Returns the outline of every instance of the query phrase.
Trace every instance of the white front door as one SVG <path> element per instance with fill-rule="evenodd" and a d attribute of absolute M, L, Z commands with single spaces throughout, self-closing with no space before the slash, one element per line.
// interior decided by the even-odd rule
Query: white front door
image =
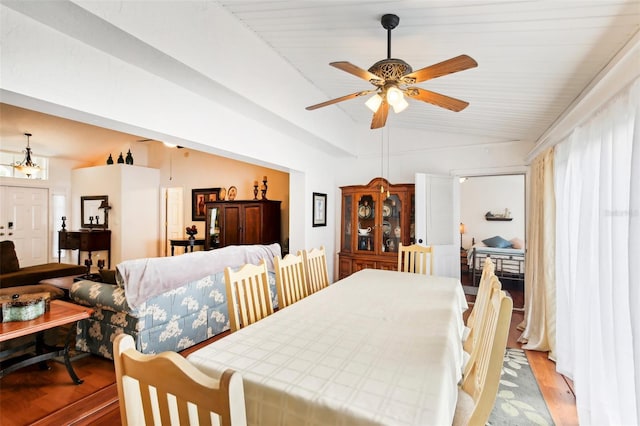
<path fill-rule="evenodd" d="M 2 240 L 10 240 L 14 242 L 20 266 L 25 267 L 49 262 L 48 221 L 48 188 L 37 188 L 2 186 L 0 192 L 0 232 Z"/>

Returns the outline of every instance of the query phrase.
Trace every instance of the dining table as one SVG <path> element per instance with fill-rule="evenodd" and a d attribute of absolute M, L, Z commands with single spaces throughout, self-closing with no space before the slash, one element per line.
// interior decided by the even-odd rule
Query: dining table
<path fill-rule="evenodd" d="M 468 307 L 462 287 L 457 278 L 434 276 L 384 270 L 364 269 L 338 281 L 319 291 L 253 324 L 243 328 L 190 354 L 187 359 L 204 372 L 218 378 L 227 367 L 239 371 L 243 378 L 248 425 L 452 425 L 463 361 L 462 337 L 465 329 L 462 314 Z"/>

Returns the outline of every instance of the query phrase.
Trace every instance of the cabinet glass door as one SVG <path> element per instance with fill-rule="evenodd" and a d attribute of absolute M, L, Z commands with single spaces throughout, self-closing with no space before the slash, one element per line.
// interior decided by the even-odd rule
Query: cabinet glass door
<path fill-rule="evenodd" d="M 342 220 L 343 226 L 342 247 L 345 252 L 352 252 L 352 209 L 352 201 L 353 197 L 350 195 L 345 195 L 343 202 L 343 216 Z"/>
<path fill-rule="evenodd" d="M 358 223 L 357 250 L 370 252 L 375 250 L 375 237 L 376 229 L 375 214 L 376 208 L 373 196 L 368 194 L 360 197 L 358 201 L 357 210 Z"/>
<path fill-rule="evenodd" d="M 383 243 L 382 248 L 384 252 L 398 253 L 399 244 L 402 240 L 403 235 L 402 234 L 403 225 L 402 220 L 402 201 L 398 194 L 392 194 L 383 201 L 382 210 L 382 221 Z"/>

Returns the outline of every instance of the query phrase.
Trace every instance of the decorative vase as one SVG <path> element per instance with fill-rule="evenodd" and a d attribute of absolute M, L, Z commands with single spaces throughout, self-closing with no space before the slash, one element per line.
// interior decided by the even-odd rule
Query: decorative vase
<path fill-rule="evenodd" d="M 129 148 L 125 161 L 127 165 L 133 165 L 134 163 L 133 157 L 131 152 Z"/>
<path fill-rule="evenodd" d="M 109 156 L 106 162 L 107 165 L 111 165 L 115 163 L 114 162 L 111 154 L 109 154 Z"/>
<path fill-rule="evenodd" d="M 124 164 L 125 161 L 124 160 L 122 152 L 121 152 L 117 160 L 117 163 L 120 164 Z"/>

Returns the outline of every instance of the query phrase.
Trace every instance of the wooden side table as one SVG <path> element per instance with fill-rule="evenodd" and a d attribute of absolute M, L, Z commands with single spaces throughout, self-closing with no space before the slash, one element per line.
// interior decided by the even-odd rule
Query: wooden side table
<path fill-rule="evenodd" d="M 76 328 L 72 325 L 68 332 L 64 347 L 49 346 L 44 343 L 44 331 L 67 324 L 74 324 L 78 321 L 88 318 L 92 312 L 91 308 L 86 307 L 59 300 L 52 300 L 50 304 L 50 309 L 41 316 L 32 320 L 0 323 L 0 342 L 6 341 L 25 336 L 34 336 L 32 344 L 22 345 L 14 349 L 10 349 L 0 352 L 0 378 L 9 373 L 36 363 L 43 363 L 42 366 L 46 368 L 44 361 L 57 357 L 63 356 L 65 366 L 70 376 L 75 384 L 80 384 L 84 381 L 79 379 L 72 367 L 69 355 L 69 347 Z M 16 356 L 13 354 L 31 350 L 28 354 Z"/>
<path fill-rule="evenodd" d="M 461 274 L 468 274 L 469 272 L 469 268 L 467 256 L 467 250 L 466 250 L 462 248 L 460 250 L 460 266 Z"/>
<path fill-rule="evenodd" d="M 171 256 L 175 255 L 174 254 L 174 246 L 184 247 L 185 253 L 189 252 L 193 252 L 194 246 L 204 246 L 205 240 L 203 239 L 199 239 L 193 238 L 195 239 L 170 239 L 171 251 Z"/>

